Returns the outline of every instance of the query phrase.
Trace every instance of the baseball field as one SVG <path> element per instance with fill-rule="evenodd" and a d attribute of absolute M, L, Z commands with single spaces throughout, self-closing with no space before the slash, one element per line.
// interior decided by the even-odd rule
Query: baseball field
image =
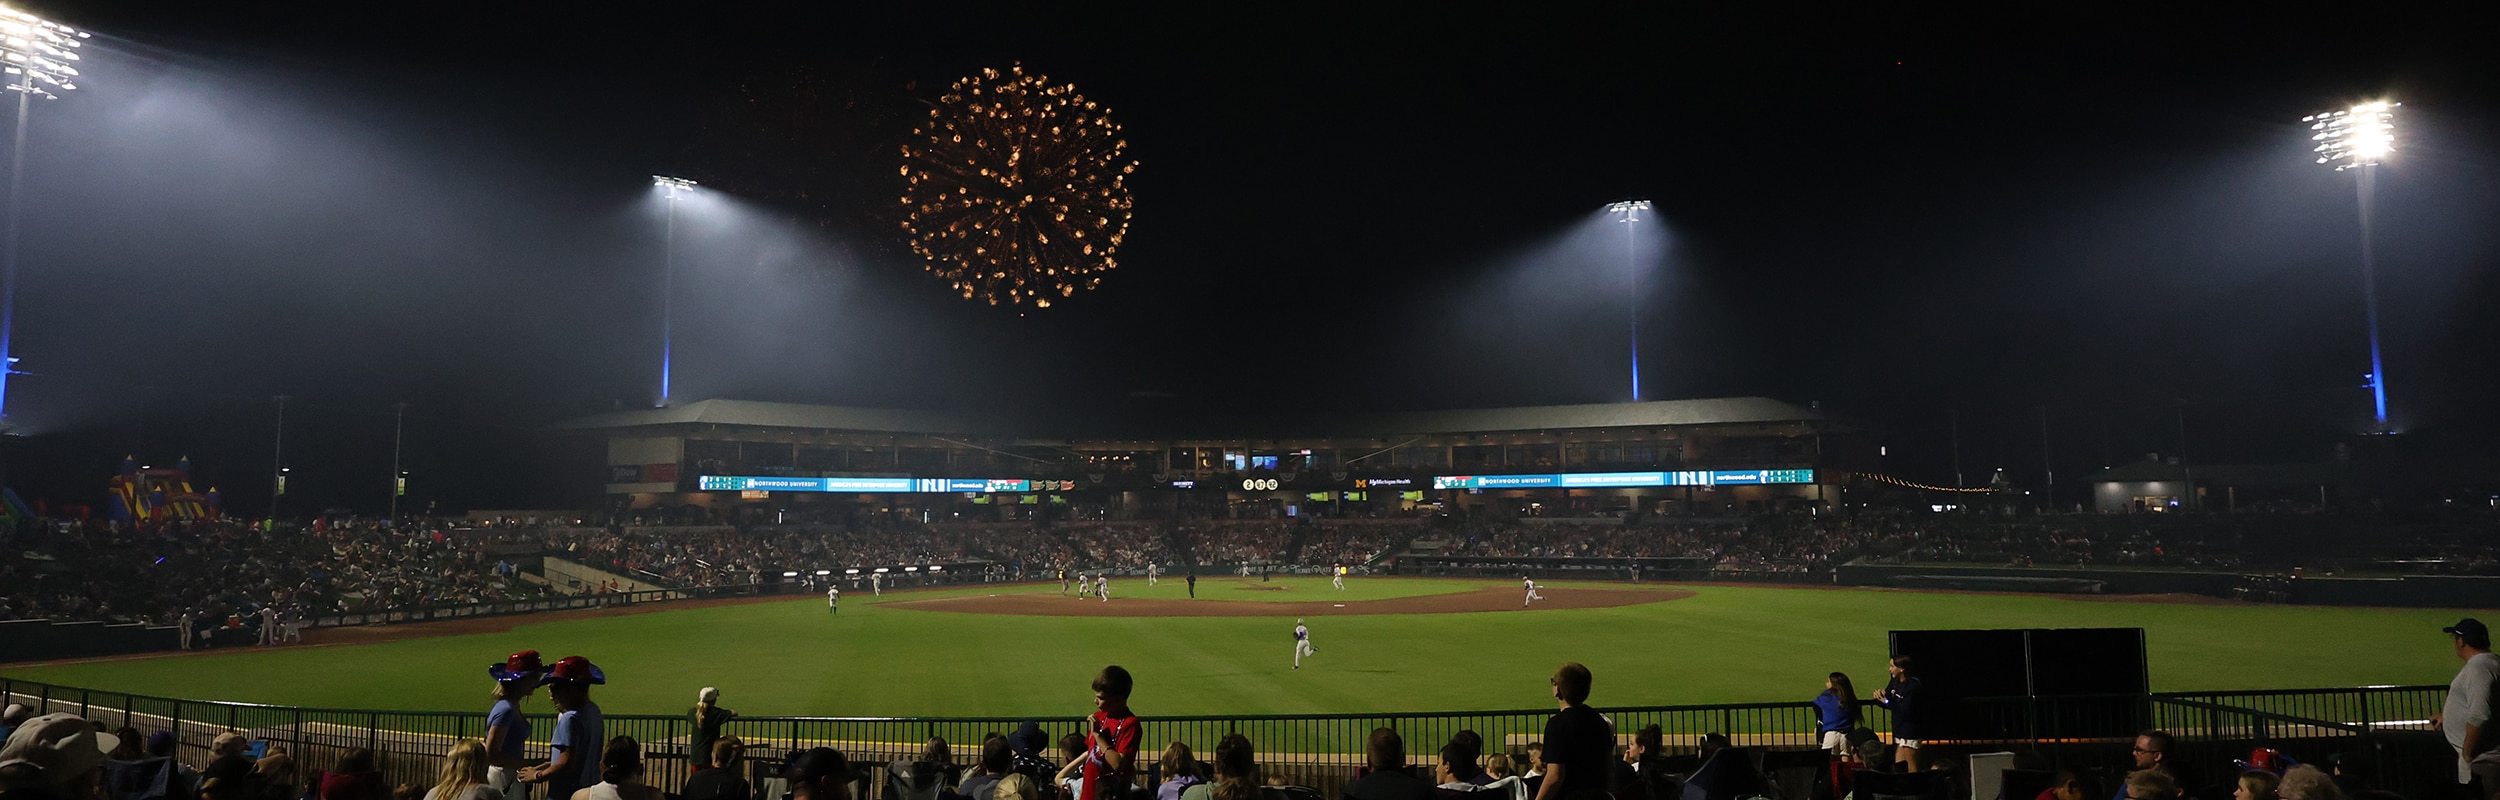
<path fill-rule="evenodd" d="M 1110 602 L 1060 596 L 1056 582 L 848 595 L 833 614 L 820 596 L 724 601 L 315 632 L 306 644 L 3 668 L 9 677 L 151 695 L 335 708 L 476 711 L 488 704 L 483 666 L 519 649 L 590 657 L 610 679 L 595 695 L 609 713 L 680 713 L 703 685 L 722 688 L 724 705 L 750 715 L 1076 715 L 1089 710 L 1088 680 L 1104 664 L 1122 664 L 1138 677 L 1134 707 L 1153 715 L 1524 709 L 1549 706 L 1546 677 L 1563 660 L 1584 662 L 1596 674 L 1595 702 L 1607 706 L 1801 700 L 1816 694 L 1829 671 L 1849 672 L 1864 690 L 1881 685 L 1887 631 L 1895 628 L 2146 627 L 2157 691 L 2445 683 L 2457 666 L 2440 628 L 2473 610 L 2336 608 L 2245 604 L 2190 598 L 2099 598 L 1835 588 L 1557 583 L 1533 608 L 1521 609 L 1521 586 L 1511 581 L 1356 577 L 1340 592 L 1324 578 L 1201 578 L 1195 600 L 1178 580 L 1114 579 Z M 1293 670 L 1291 629 L 1306 619 L 1318 653 Z"/>

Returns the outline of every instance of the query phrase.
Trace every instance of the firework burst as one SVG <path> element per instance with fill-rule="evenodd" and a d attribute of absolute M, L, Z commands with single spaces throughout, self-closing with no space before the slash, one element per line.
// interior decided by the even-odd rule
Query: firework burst
<path fill-rule="evenodd" d="M 1108 109 L 1080 95 L 1071 84 L 1054 84 L 1017 66 L 1004 71 L 989 69 L 957 81 L 937 101 L 902 152 L 904 230 L 928 270 L 966 298 L 1048 308 L 1053 300 L 1098 287 L 1102 274 L 1111 270 L 1130 223 L 1133 201 L 1124 179 L 1136 169 Z"/>

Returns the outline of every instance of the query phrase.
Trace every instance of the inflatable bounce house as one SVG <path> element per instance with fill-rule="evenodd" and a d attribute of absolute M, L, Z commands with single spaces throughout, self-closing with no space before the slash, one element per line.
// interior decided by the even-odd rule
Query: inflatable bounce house
<path fill-rule="evenodd" d="M 120 473 L 109 484 L 111 519 L 143 527 L 152 527 L 174 521 L 204 521 L 217 519 L 219 514 L 217 491 L 214 487 L 204 494 L 193 490 L 190 478 L 190 462 L 186 455 L 173 469 L 141 468 L 133 458 L 125 458 Z"/>

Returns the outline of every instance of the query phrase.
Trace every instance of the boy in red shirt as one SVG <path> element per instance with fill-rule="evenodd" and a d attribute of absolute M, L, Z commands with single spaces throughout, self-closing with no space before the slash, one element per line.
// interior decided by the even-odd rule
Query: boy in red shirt
<path fill-rule="evenodd" d="M 1090 749 L 1085 763 L 1082 800 L 1124 800 L 1134 786 L 1135 761 L 1139 753 L 1142 737 L 1141 723 L 1128 707 L 1128 700 L 1133 688 L 1133 678 L 1124 668 L 1115 665 L 1105 667 L 1092 683 L 1097 712 L 1091 716 Z"/>

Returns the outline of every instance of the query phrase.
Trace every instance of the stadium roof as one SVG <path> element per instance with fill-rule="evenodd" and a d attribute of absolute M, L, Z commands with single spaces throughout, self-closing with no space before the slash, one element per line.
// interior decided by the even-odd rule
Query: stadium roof
<path fill-rule="evenodd" d="M 864 408 L 721 399 L 709 399 L 678 406 L 607 413 L 558 424 L 560 430 L 597 430 L 693 424 L 896 433 L 972 433 L 994 430 L 999 426 L 967 415 L 938 411 Z"/>
<path fill-rule="evenodd" d="M 1548 430 L 1790 423 L 1824 420 L 1822 412 L 1759 396 L 1665 401 L 1412 412 L 1223 423 L 1194 422 L 1183 438 L 1237 438 L 1270 439 L 1285 435 L 1307 435 L 1481 433 Z M 994 419 L 942 411 L 863 408 L 715 399 L 671 407 L 606 413 L 559 424 L 558 430 L 586 431 L 684 425 L 710 425 L 909 434 L 997 434 L 1009 427 Z M 1219 424 L 1232 430 L 1206 430 Z"/>

